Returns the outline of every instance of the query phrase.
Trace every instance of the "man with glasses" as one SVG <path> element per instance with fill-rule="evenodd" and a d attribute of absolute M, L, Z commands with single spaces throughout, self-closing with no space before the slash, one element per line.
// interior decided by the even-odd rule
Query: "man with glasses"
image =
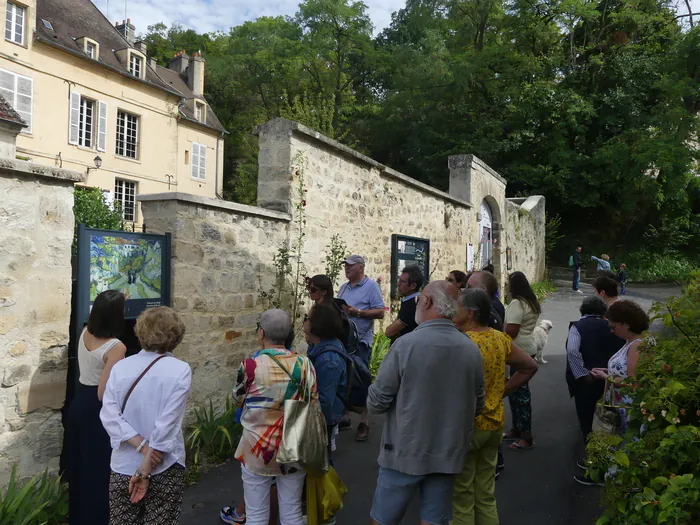
<path fill-rule="evenodd" d="M 416 308 L 416 300 L 420 293 L 423 283 L 423 276 L 419 266 L 412 265 L 404 268 L 398 280 L 398 292 L 402 302 L 397 319 L 388 326 L 385 331 L 386 336 L 392 340 L 392 343 L 402 336 L 411 332 L 418 326 L 415 320 Z"/>
<path fill-rule="evenodd" d="M 345 312 L 354 322 L 357 328 L 359 341 L 357 346 L 356 355 L 362 359 L 369 369 L 370 360 L 373 343 L 375 319 L 383 319 L 385 312 L 384 302 L 378 284 L 365 275 L 365 259 L 359 255 L 351 255 L 344 261 L 345 273 L 348 281 L 341 286 L 338 293 L 338 298 L 345 300 L 347 304 L 344 308 Z M 369 428 L 366 407 L 362 413 L 356 436 L 356 441 L 364 441 L 368 440 Z M 347 429 L 351 424 L 348 417 L 338 425 L 341 430 Z"/>

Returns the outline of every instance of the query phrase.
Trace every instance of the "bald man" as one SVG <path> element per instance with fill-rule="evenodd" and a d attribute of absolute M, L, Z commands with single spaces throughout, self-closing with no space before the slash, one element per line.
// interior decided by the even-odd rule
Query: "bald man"
<path fill-rule="evenodd" d="M 455 475 L 461 472 L 473 431 L 474 419 L 484 407 L 484 381 L 481 355 L 475 344 L 454 325 L 453 319 L 456 315 L 458 290 L 448 281 L 434 281 L 426 286 L 417 299 L 416 312 L 417 329 L 394 342 L 381 366 L 376 379 L 369 389 L 368 408 L 371 413 L 386 414 L 379 458 L 380 469 L 371 514 L 372 523 L 376 525 L 399 523 L 417 492 L 421 494 L 420 520 L 422 524 L 447 524 L 452 516 L 452 495 Z"/>

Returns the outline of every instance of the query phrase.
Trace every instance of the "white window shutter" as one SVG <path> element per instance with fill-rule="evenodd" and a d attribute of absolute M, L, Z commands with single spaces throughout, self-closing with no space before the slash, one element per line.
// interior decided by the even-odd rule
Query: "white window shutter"
<path fill-rule="evenodd" d="M 97 150 L 101 152 L 106 152 L 107 132 L 107 103 L 100 100 L 99 104 L 98 121 L 98 127 Z"/>
<path fill-rule="evenodd" d="M 69 143 L 72 144 L 77 145 L 79 141 L 80 119 L 80 105 L 81 97 L 79 93 L 71 92 L 70 97 L 70 113 L 69 136 Z"/>
<path fill-rule="evenodd" d="M 199 175 L 199 180 L 205 180 L 206 176 L 206 161 L 207 149 L 205 145 L 200 145 L 200 152 Z"/>
<path fill-rule="evenodd" d="M 16 110 L 19 115 L 25 122 L 28 126 L 23 131 L 27 133 L 32 133 L 33 115 L 33 79 L 27 77 L 19 76 L 17 78 L 17 97 Z"/>
<path fill-rule="evenodd" d="M 195 143 L 192 143 L 191 167 L 191 178 L 198 178 L 199 162 L 199 144 Z"/>

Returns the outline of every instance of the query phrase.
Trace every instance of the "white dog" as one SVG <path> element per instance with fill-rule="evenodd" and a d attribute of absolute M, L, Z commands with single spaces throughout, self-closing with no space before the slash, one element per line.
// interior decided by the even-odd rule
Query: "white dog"
<path fill-rule="evenodd" d="M 552 322 L 548 320 L 540 320 L 533 332 L 533 336 L 535 340 L 537 350 L 535 360 L 539 363 L 546 364 L 547 362 L 542 355 L 547 342 L 549 333 L 553 326 Z"/>

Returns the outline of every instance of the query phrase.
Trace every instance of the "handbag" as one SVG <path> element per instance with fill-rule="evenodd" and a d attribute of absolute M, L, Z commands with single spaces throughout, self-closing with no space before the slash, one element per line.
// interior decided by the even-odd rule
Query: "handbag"
<path fill-rule="evenodd" d="M 612 378 L 608 378 L 605 383 L 605 387 L 603 397 L 597 402 L 593 420 L 592 431 L 612 435 L 622 434 L 623 428 L 623 417 L 621 413 L 624 407 L 614 405 L 612 396 L 614 388 L 614 383 Z"/>
<path fill-rule="evenodd" d="M 302 400 L 285 400 L 281 443 L 277 455 L 277 462 L 282 465 L 300 465 L 308 472 L 325 474 L 329 469 L 328 440 L 326 423 L 318 402 L 312 402 L 309 390 L 302 387 L 276 357 L 270 354 L 264 354 L 269 356 L 289 377 L 301 395 Z"/>

